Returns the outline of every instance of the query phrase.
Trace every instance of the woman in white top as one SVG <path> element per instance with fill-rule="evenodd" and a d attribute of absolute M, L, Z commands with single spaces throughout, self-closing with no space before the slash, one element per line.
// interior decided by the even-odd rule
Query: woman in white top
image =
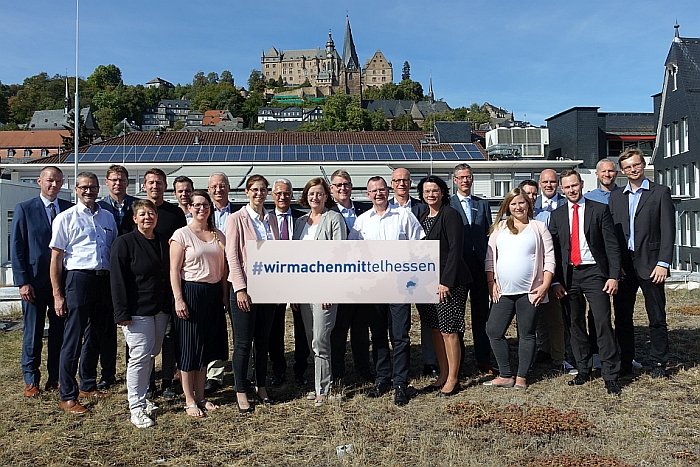
<path fill-rule="evenodd" d="M 315 406 L 322 406 L 326 401 L 331 385 L 332 376 L 331 365 L 331 333 L 335 325 L 337 309 L 337 304 L 323 303 L 291 305 L 300 309 L 309 347 L 313 351 L 315 371 L 315 391 L 308 394 L 308 398 L 315 401 Z M 345 240 L 347 236 L 347 228 L 343 216 L 338 212 L 328 209 L 336 205 L 330 195 L 329 186 L 323 178 L 314 178 L 307 183 L 298 202 L 305 207 L 310 207 L 310 213 L 297 219 L 295 223 L 293 236 L 293 240 Z"/>
<path fill-rule="evenodd" d="M 256 393 L 259 400 L 265 404 L 273 403 L 266 390 L 269 337 L 276 305 L 267 303 L 257 303 L 264 298 L 249 296 L 247 289 L 247 258 L 246 241 L 280 239 L 277 221 L 270 221 L 271 215 L 264 207 L 269 185 L 268 181 L 261 175 L 252 175 L 246 182 L 245 192 L 249 200 L 249 204 L 229 216 L 226 221 L 226 252 L 229 268 L 229 281 L 231 285 L 231 316 L 235 339 L 232 362 L 239 413 L 249 413 L 255 410 L 247 399 L 248 383 L 247 374 L 251 350 L 254 352 L 254 366 Z"/>
<path fill-rule="evenodd" d="M 489 292 L 492 299 L 492 306 L 486 327 L 486 331 L 499 367 L 499 376 L 483 385 L 524 389 L 528 386 L 526 378 L 535 353 L 535 332 L 539 305 L 548 301 L 547 292 L 551 284 L 555 269 L 555 259 L 552 239 L 545 223 L 533 219 L 533 205 L 526 193 L 519 188 L 515 188 L 506 195 L 496 216 L 497 222 L 491 227 L 485 264 Z M 517 374 L 514 379 L 509 360 L 509 350 L 505 334 L 516 314 L 519 340 L 519 360 Z"/>
<path fill-rule="evenodd" d="M 223 233 L 214 227 L 212 202 L 207 192 L 202 190 L 194 190 L 188 208 L 193 218 L 188 226 L 176 230 L 170 240 L 170 280 L 174 296 L 175 312 L 174 322 L 176 342 L 176 355 L 178 366 L 181 371 L 182 386 L 186 401 L 185 407 L 187 415 L 197 418 L 203 417 L 203 410 L 211 411 L 218 410 L 218 406 L 204 399 L 204 388 L 206 380 L 206 367 L 209 362 L 219 359 L 226 359 L 228 354 L 228 339 L 225 315 L 228 304 L 228 290 L 226 278 L 226 265 L 224 251 L 225 239 Z"/>

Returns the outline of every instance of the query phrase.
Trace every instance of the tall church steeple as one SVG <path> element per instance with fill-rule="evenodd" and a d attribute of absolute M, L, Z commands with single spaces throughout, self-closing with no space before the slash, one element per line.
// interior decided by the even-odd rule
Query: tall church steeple
<path fill-rule="evenodd" d="M 428 97 L 430 102 L 433 103 L 434 103 L 435 99 L 434 98 L 433 88 L 432 79 L 432 73 L 430 76 L 429 86 Z"/>
<path fill-rule="evenodd" d="M 347 71 L 359 71 L 360 69 L 359 60 L 355 48 L 348 16 L 346 16 L 346 28 L 344 40 L 343 54 L 342 58 L 344 66 Z"/>

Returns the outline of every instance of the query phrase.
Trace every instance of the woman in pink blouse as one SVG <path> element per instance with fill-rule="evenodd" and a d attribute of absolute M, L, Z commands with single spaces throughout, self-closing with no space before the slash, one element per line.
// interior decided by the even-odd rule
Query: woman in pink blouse
<path fill-rule="evenodd" d="M 228 290 L 226 278 L 226 264 L 224 252 L 225 239 L 223 233 L 215 228 L 212 203 L 208 193 L 202 190 L 192 192 L 191 203 L 188 207 L 192 220 L 189 225 L 175 231 L 170 241 L 170 278 L 174 296 L 176 351 L 177 364 L 181 371 L 182 386 L 186 401 L 185 408 L 187 415 L 197 418 L 203 417 L 205 411 L 216 411 L 219 407 L 204 398 L 207 363 L 216 360 L 226 360 L 228 356 L 228 339 L 225 315 L 228 304 Z"/>

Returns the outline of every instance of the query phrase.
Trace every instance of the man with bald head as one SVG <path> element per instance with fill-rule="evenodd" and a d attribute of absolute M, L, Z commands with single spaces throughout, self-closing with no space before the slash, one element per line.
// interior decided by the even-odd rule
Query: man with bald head
<path fill-rule="evenodd" d="M 15 206 L 11 229 L 11 256 L 14 284 L 19 290 L 22 301 L 22 309 L 24 321 L 21 365 L 25 383 L 24 396 L 33 397 L 39 394 L 41 356 L 42 352 L 44 327 L 47 314 L 49 319 L 47 365 L 48 377 L 45 390 L 58 390 L 59 370 L 59 359 L 63 336 L 64 319 L 57 316 L 55 311 L 49 274 L 51 229 L 53 221 L 57 214 L 70 208 L 73 203 L 58 198 L 64 180 L 62 171 L 58 167 L 47 166 L 41 172 L 37 180 L 40 190 L 40 195 Z"/>
<path fill-rule="evenodd" d="M 540 314 L 537 327 L 537 341 L 538 349 L 535 361 L 543 362 L 550 358 L 555 367 L 565 373 L 576 374 L 576 370 L 565 359 L 565 327 L 562 309 L 559 301 L 551 293 L 549 303 L 540 305 Z M 558 174 L 552 169 L 544 169 L 540 174 L 538 183 L 542 193 L 536 200 L 534 207 L 535 219 L 544 222 L 549 226 L 550 214 L 561 205 L 565 205 L 567 201 L 565 197 L 559 195 L 557 191 L 559 185 Z"/>

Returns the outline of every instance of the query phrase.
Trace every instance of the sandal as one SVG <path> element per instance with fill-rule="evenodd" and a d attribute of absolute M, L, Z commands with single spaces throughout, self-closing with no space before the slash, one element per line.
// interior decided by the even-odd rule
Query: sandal
<path fill-rule="evenodd" d="M 317 396 L 316 398 L 315 396 L 314 406 L 316 407 L 320 407 L 324 405 L 327 399 L 327 397 L 325 396 Z"/>
<path fill-rule="evenodd" d="M 199 409 L 203 411 L 205 410 L 208 411 L 215 411 L 219 409 L 220 407 L 206 399 L 203 399 L 196 404 Z"/>
<path fill-rule="evenodd" d="M 199 406 L 195 403 L 190 405 L 185 405 L 184 408 L 186 412 L 187 415 L 193 418 L 200 418 L 204 417 L 204 414 Z M 190 412 L 190 410 L 195 410 L 198 412 L 192 413 Z"/>

